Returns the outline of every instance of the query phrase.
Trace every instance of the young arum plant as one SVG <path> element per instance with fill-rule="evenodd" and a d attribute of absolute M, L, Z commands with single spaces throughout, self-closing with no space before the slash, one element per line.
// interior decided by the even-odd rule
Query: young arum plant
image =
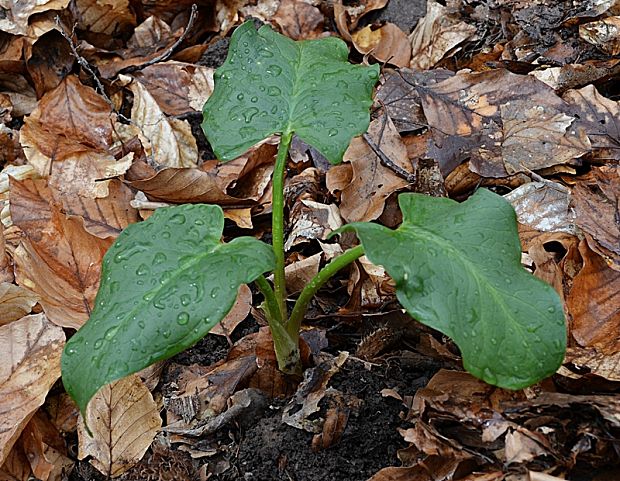
<path fill-rule="evenodd" d="M 286 301 L 284 242 L 284 184 L 287 157 L 293 133 L 317 149 L 333 164 L 339 163 L 352 138 L 367 131 L 373 90 L 380 68 L 349 65 L 347 45 L 336 37 L 294 42 L 264 26 L 257 31 L 249 21 L 238 28 L 232 36 L 227 60 L 215 74 L 215 89 L 205 106 L 203 128 L 219 160 L 233 160 L 261 140 L 278 133 L 280 141 L 273 177 L 272 247 L 252 237 L 239 237 L 228 243 L 221 243 L 224 219 L 221 207 L 210 205 L 184 205 L 159 209 L 146 221 L 126 227 L 104 257 L 101 282 L 90 320 L 67 342 L 62 359 L 63 384 L 83 413 L 91 397 L 104 385 L 181 352 L 207 334 L 231 309 L 241 284 L 254 282 L 264 297 L 263 308 L 271 330 L 280 370 L 291 373 L 300 372 L 299 331 L 310 299 L 334 274 L 364 254 L 374 263 L 383 266 L 395 282 L 398 301 L 413 317 L 451 337 L 461 350 L 465 368 L 475 376 L 491 384 L 516 390 L 553 374 L 562 361 L 566 344 L 564 317 L 560 299 L 553 289 L 521 268 L 515 212 L 506 200 L 486 190 L 480 190 L 463 203 L 415 194 L 400 194 L 399 204 L 403 214 L 403 224 L 395 231 L 373 223 L 354 223 L 340 229 L 355 231 L 361 243 L 328 263 L 303 290 L 289 313 Z M 262 275 L 273 271 L 273 287 Z"/>

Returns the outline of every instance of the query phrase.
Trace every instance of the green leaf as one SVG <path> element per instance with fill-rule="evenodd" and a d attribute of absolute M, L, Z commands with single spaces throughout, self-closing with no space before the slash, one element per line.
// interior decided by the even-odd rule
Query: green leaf
<path fill-rule="evenodd" d="M 218 159 L 230 160 L 242 154 L 251 146 L 275 133 L 294 132 L 306 142 L 316 148 L 333 164 L 339 163 L 352 137 L 363 134 L 368 129 L 372 89 L 378 79 L 379 65 L 368 67 L 348 64 L 348 49 L 343 41 L 334 37 L 296 42 L 275 32 L 269 26 L 263 26 L 257 32 L 252 22 L 248 21 L 236 29 L 232 36 L 226 61 L 215 73 L 215 90 L 204 106 L 203 129 Z"/>
<path fill-rule="evenodd" d="M 67 343 L 62 358 L 62 376 L 64 385 L 83 413 L 92 396 L 104 385 L 178 353 L 194 344 L 228 313 L 235 301 L 239 285 L 253 281 L 264 272 L 274 269 L 274 259 L 271 247 L 251 237 L 238 238 L 227 244 L 220 243 L 224 222 L 223 212 L 219 206 L 197 204 L 158 209 L 148 220 L 128 226 L 104 256 L 101 283 L 90 319 Z"/>
<path fill-rule="evenodd" d="M 343 227 L 355 229 L 371 262 L 382 265 L 396 283 L 397 297 L 405 309 L 417 319 L 451 337 L 461 349 L 465 369 L 490 384 L 512 389 L 520 389 L 553 374 L 562 362 L 566 345 L 566 331 L 561 301 L 553 288 L 530 274 L 520 265 L 521 253 L 514 210 L 502 197 L 482 189 L 462 204 L 446 198 L 434 198 L 418 194 L 403 194 L 398 197 L 404 223 L 397 229 L 391 230 L 377 224 L 358 223 Z"/>

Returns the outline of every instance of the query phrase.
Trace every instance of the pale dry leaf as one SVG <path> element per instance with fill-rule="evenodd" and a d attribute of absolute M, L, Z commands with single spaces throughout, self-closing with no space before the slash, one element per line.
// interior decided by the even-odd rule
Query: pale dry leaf
<path fill-rule="evenodd" d="M 0 465 L 2 465 L 21 432 L 38 408 L 42 405 L 49 390 L 60 376 L 60 358 L 65 342 L 63 329 L 49 322 L 44 313 L 24 317 L 19 320 L 0 327 Z"/>
<path fill-rule="evenodd" d="M 18 74 L 6 72 L 7 73 L 0 73 L 0 84 L 2 87 L 3 93 L 9 97 L 12 105 L 12 116 L 16 117 L 30 114 L 37 106 L 37 98 L 35 90 L 24 76 Z"/>
<path fill-rule="evenodd" d="M 620 54 L 620 16 L 611 16 L 600 20 L 584 24 L 579 26 L 579 37 L 589 43 L 594 45 L 602 51 L 610 55 L 616 55 Z"/>
<path fill-rule="evenodd" d="M 363 138 L 358 137 L 353 139 L 343 158 L 344 162 L 350 162 L 353 170 L 352 181 L 341 193 L 340 213 L 347 222 L 370 221 L 379 217 L 383 211 L 386 199 L 392 194 L 408 185 L 407 181 L 382 164 L 379 158 Z M 408 158 L 406 149 L 392 121 L 388 118 L 385 124 L 383 119 L 375 119 L 369 126 L 368 133 L 374 142 L 389 159 L 404 170 L 412 173 L 412 165 Z"/>
<path fill-rule="evenodd" d="M 196 167 L 198 159 L 198 151 L 196 141 L 191 131 L 191 127 L 187 121 L 168 118 L 150 93 L 140 82 L 132 81 L 128 76 L 120 75 L 121 80 L 129 83 L 128 87 L 134 95 L 131 118 L 133 123 L 140 128 L 140 139 L 143 144 L 149 162 L 156 168 L 175 167 Z"/>
<path fill-rule="evenodd" d="M 576 235 L 574 214 L 569 207 L 570 199 L 570 190 L 557 182 L 546 181 L 544 182 L 530 182 L 521 186 L 504 196 L 512 205 L 516 212 L 518 221 L 523 224 L 542 232 L 563 232 Z"/>
<path fill-rule="evenodd" d="M 224 210 L 224 217 L 230 220 L 236 224 L 239 228 L 246 229 L 253 229 L 252 214 L 252 208 L 228 208 Z"/>
<path fill-rule="evenodd" d="M 31 469 L 27 458 L 20 444 L 18 442 L 9 453 L 3 465 L 0 465 L 0 480 L 5 481 L 29 481 L 31 479 Z"/>
<path fill-rule="evenodd" d="M 0 0 L 0 7 L 3 11 L 2 19 L 0 17 L 0 31 L 16 35 L 27 35 L 28 31 L 28 20 L 32 15 L 50 10 L 61 10 L 67 7 L 71 0 L 25 0 L 21 1 L 7 0 Z"/>
<path fill-rule="evenodd" d="M 602 352 L 595 348 L 588 348 L 570 347 L 567 351 L 565 363 L 570 363 L 578 368 L 579 372 L 586 373 L 590 373 L 604 378 L 614 382 L 620 382 L 620 351 L 614 353 Z M 569 377 L 580 378 L 581 374 L 575 374 L 566 369 L 563 374 Z"/>
<path fill-rule="evenodd" d="M 111 244 L 113 239 L 101 239 L 86 232 L 80 218 L 68 218 L 52 203 L 51 194 L 45 184 L 45 180 L 26 180 L 22 182 L 12 180 L 10 200 L 11 213 L 14 224 L 22 230 L 24 235 L 21 245 L 15 250 L 14 257 L 17 283 L 29 289 L 39 296 L 39 301 L 50 320 L 64 327 L 78 328 L 88 319 L 98 289 L 103 255 Z"/>
<path fill-rule="evenodd" d="M 316 239 L 325 240 L 330 233 L 341 227 L 343 223 L 337 206 L 333 204 L 324 204 L 310 200 L 300 200 L 300 207 L 295 209 L 289 222 L 292 224 L 290 231 L 285 243 L 285 250 L 288 251 L 292 247 L 301 243 Z"/>
<path fill-rule="evenodd" d="M 87 408 L 84 420 L 80 419 L 78 423 L 78 458 L 83 459 L 91 455 L 90 463 L 106 476 L 118 477 L 139 462 L 154 439 L 162 424 L 158 406 L 147 388 L 137 375 L 131 375 L 103 387 L 91 400 Z M 85 420 L 93 436 L 89 435 L 84 426 Z"/>
<path fill-rule="evenodd" d="M 312 278 L 318 273 L 320 264 L 322 257 L 322 253 L 318 253 L 303 259 L 288 264 L 285 268 L 285 274 L 287 290 L 288 294 L 293 294 L 302 291 L 309 283 Z"/>
<path fill-rule="evenodd" d="M 38 298 L 34 293 L 19 286 L 6 282 L 0 282 L 0 326 L 20 319 L 31 312 L 32 307 L 36 304 Z"/>
<path fill-rule="evenodd" d="M 239 289 L 235 303 L 226 316 L 208 332 L 212 334 L 229 337 L 234 330 L 248 315 L 252 306 L 252 293 L 249 287 L 245 283 L 239 287 Z"/>
<path fill-rule="evenodd" d="M 506 434 L 505 441 L 505 459 L 506 463 L 522 463 L 530 461 L 539 456 L 549 455 L 548 450 L 543 447 L 534 439 L 525 433 L 518 431 L 511 431 Z"/>
<path fill-rule="evenodd" d="M 426 70 L 437 64 L 447 54 L 463 42 L 473 37 L 477 31 L 475 27 L 455 18 L 448 13 L 448 9 L 434 0 L 427 0 L 427 13 L 418 23 L 410 36 L 412 50 L 410 67 L 415 70 Z"/>

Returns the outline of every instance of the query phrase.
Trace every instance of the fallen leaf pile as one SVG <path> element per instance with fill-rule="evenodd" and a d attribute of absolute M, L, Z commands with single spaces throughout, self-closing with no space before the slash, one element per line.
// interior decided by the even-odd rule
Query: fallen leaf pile
<path fill-rule="evenodd" d="M 284 403 L 282 422 L 313 434 L 312 450 L 326 450 L 347 438 L 347 422 L 357 415 L 365 399 L 340 391 L 331 384 L 348 362 L 361 362 L 369 369 L 389 358 L 428 359 L 442 368 L 424 388 L 407 392 L 385 389 L 382 395 L 402 403 L 400 438 L 407 446 L 368 481 L 511 481 L 573 479 L 610 480 L 620 467 L 620 96 L 620 2 L 612 0 L 566 2 L 499 0 L 490 1 L 454 0 L 414 2 L 424 14 L 405 23 L 384 15 L 393 0 L 220 0 L 208 2 L 175 1 L 26 0 L 0 3 L 0 480 L 61 481 L 73 470 L 85 480 L 87 461 L 102 475 L 124 479 L 160 479 L 154 463 L 166 463 L 178 479 L 214 479 L 231 468 L 219 431 L 252 425 L 275 398 Z M 407 191 L 464 200 L 482 186 L 504 195 L 517 211 L 523 266 L 558 290 L 564 304 L 570 345 L 564 363 L 554 377 L 521 392 L 500 391 L 462 372 L 458 350 L 450 341 L 404 316 L 396 303 L 394 285 L 383 269 L 362 257 L 318 294 L 309 311 L 302 344 L 305 379 L 291 379 L 278 371 L 270 333 L 249 287 L 241 286 L 234 309 L 213 331 L 223 348 L 204 365 L 171 361 L 109 385 L 96 394 L 83 420 L 60 384 L 60 356 L 66 340 L 88 320 L 99 284 L 102 257 L 124 227 L 148 218 L 158 207 L 184 203 L 216 203 L 224 209 L 227 239 L 241 232 L 270 241 L 271 177 L 279 139 L 270 137 L 230 163 L 218 163 L 200 128 L 202 106 L 214 89 L 214 69 L 223 62 L 230 30 L 251 17 L 298 41 L 337 35 L 349 43 L 352 61 L 382 64 L 369 131 L 351 142 L 341 165 L 331 166 L 319 152 L 295 138 L 293 142 L 285 195 L 289 217 L 285 229 L 288 293 L 293 298 L 326 262 L 356 242 L 351 234 L 330 241 L 329 234 L 348 222 L 375 221 L 394 228 L 402 222 L 395 195 Z M 341 323 L 354 333 L 358 348 L 332 356 L 323 350 L 337 346 Z M 255 331 L 233 336 L 248 316 L 254 318 Z"/>

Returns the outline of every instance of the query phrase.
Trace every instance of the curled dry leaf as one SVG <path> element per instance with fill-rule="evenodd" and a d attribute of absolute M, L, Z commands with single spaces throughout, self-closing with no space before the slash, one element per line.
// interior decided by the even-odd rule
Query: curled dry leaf
<path fill-rule="evenodd" d="M 318 273 L 320 264 L 322 257 L 322 252 L 303 259 L 292 262 L 285 267 L 285 274 L 287 290 L 288 294 L 293 294 L 299 292 L 308 285 L 311 279 Z"/>
<path fill-rule="evenodd" d="M 334 19 L 338 29 L 343 38 L 351 42 L 351 36 L 350 31 L 355 30 L 358 23 L 364 15 L 374 10 L 380 9 L 386 6 L 389 0 L 364 0 L 355 5 L 343 5 L 343 3 L 339 1 L 333 4 L 334 12 Z"/>
<path fill-rule="evenodd" d="M 32 307 L 36 304 L 38 297 L 33 293 L 19 286 L 6 282 L 0 282 L 0 326 L 20 319 L 31 312 Z"/>
<path fill-rule="evenodd" d="M 323 27 L 324 17 L 320 10 L 316 7 L 302 0 L 282 0 L 274 16 L 271 20 L 276 22 L 284 35 L 295 40 L 311 39 L 320 37 L 323 32 Z"/>
<path fill-rule="evenodd" d="M 32 46 L 32 50 L 31 55 L 26 64 L 29 75 L 32 80 L 38 97 L 42 97 L 45 93 L 54 89 L 60 84 L 68 72 L 70 72 L 75 61 L 68 43 L 58 30 L 53 29 L 38 38 Z"/>
<path fill-rule="evenodd" d="M 352 35 L 352 40 L 355 47 L 360 53 L 366 54 L 370 54 L 379 61 L 402 67 L 408 67 L 411 59 L 411 45 L 407 36 L 399 27 L 392 23 L 387 23 L 379 29 L 373 31 L 369 25 L 365 27 Z"/>
<path fill-rule="evenodd" d="M 86 232 L 80 218 L 67 218 L 52 202 L 51 194 L 44 180 L 11 181 L 10 204 L 13 223 L 23 231 L 25 238 L 15 252 L 14 258 L 17 282 L 37 294 L 46 313 L 51 321 L 65 327 L 78 328 L 87 320 L 98 289 L 102 258 L 107 249 L 111 245 L 112 239 L 101 239 Z"/>
<path fill-rule="evenodd" d="M 427 0 L 427 13 L 418 23 L 410 36 L 411 42 L 411 68 L 417 70 L 425 70 L 434 66 L 456 47 L 463 42 L 473 37 L 476 32 L 475 27 L 459 20 L 449 13 L 448 9 L 434 0 Z"/>
<path fill-rule="evenodd" d="M 31 479 L 31 469 L 27 458 L 19 442 L 17 443 L 9 453 L 3 465 L 0 466 L 0 479 L 12 481 L 29 481 Z"/>
<path fill-rule="evenodd" d="M 613 269 L 620 271 L 620 222 L 618 218 L 620 201 L 620 167 L 609 165 L 610 166 L 594 167 L 589 178 L 577 183 L 573 190 L 572 201 L 576 215 L 575 223 L 582 229 L 591 236 L 589 243 L 590 248 L 605 258 Z"/>
<path fill-rule="evenodd" d="M 408 182 L 381 163 L 379 158 L 362 137 L 358 137 L 353 139 L 344 156 L 343 160 L 351 163 L 353 170 L 351 183 L 344 188 L 341 194 L 340 214 L 347 222 L 369 221 L 378 218 L 383 211 L 387 197 L 396 191 L 407 186 Z M 374 142 L 389 159 L 404 170 L 411 173 L 412 167 L 407 155 L 407 150 L 391 120 L 375 119 L 369 126 L 368 133 Z"/>
<path fill-rule="evenodd" d="M 579 26 L 579 34 L 580 38 L 595 46 L 604 52 L 610 55 L 616 55 L 620 54 L 620 16 L 611 16 L 597 21 L 584 24 Z"/>
<path fill-rule="evenodd" d="M 129 0 L 75 0 L 71 5 L 71 10 L 77 23 L 77 27 L 84 31 L 105 34 L 111 36 L 121 37 L 130 32 L 132 28 L 136 26 L 136 17 L 129 3 Z"/>
<path fill-rule="evenodd" d="M 310 200 L 303 199 L 292 208 L 290 221 L 292 224 L 290 233 L 285 243 L 285 250 L 287 251 L 292 247 L 301 243 L 316 239 L 325 240 L 330 233 L 342 226 L 342 220 L 337 206 L 333 204 L 324 204 Z"/>
<path fill-rule="evenodd" d="M 239 287 L 236 302 L 226 316 L 217 324 L 213 327 L 209 333 L 229 337 L 234 330 L 248 315 L 252 306 L 252 293 L 249 287 L 245 283 Z"/>
<path fill-rule="evenodd" d="M 191 131 L 191 127 L 187 121 L 169 118 L 165 114 L 154 98 L 144 85 L 124 75 L 119 76 L 123 82 L 129 83 L 128 87 L 134 95 L 131 117 L 133 123 L 140 129 L 139 135 L 150 163 L 156 168 L 175 167 L 195 167 L 198 159 L 198 151 L 196 141 Z"/>
<path fill-rule="evenodd" d="M 31 0 L 15 2 L 5 0 L 0 3 L 3 13 L 0 23 L 0 31 L 16 35 L 28 35 L 28 20 L 32 15 L 50 10 L 62 10 L 69 4 L 70 0 L 39 0 L 37 1 Z"/>
<path fill-rule="evenodd" d="M 87 407 L 85 419 L 78 422 L 78 458 L 83 459 L 91 455 L 91 462 L 102 474 L 116 478 L 137 464 L 151 444 L 162 425 L 158 407 L 150 392 L 136 374 L 105 386 L 94 396 Z M 92 437 L 85 431 L 84 420 L 92 432 Z"/>
<path fill-rule="evenodd" d="M 618 307 L 620 303 L 620 271 L 611 269 L 602 257 L 593 252 L 584 239 L 580 244 L 579 249 L 584 263 L 584 267 L 575 278 L 567 302 L 568 307 L 573 317 L 572 334 L 581 346 L 588 347 L 594 347 L 603 352 L 611 354 L 620 352 L 620 311 Z"/>
<path fill-rule="evenodd" d="M 65 340 L 63 329 L 49 322 L 44 313 L 24 317 L 20 320 L 0 327 L 0 466 L 4 463 L 13 445 L 32 416 L 43 403 L 49 390 L 60 376 L 60 359 Z"/>

